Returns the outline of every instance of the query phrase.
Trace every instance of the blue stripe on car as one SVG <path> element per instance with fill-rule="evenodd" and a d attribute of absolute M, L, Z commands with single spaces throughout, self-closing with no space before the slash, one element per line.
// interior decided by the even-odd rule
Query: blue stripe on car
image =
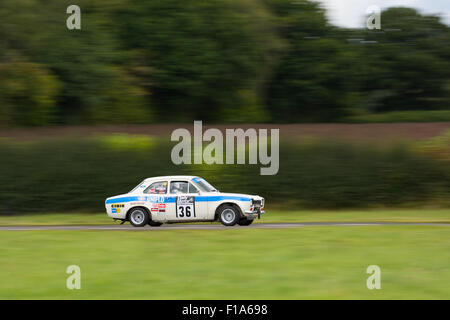
<path fill-rule="evenodd" d="M 251 201 L 251 198 L 232 196 L 196 196 L 195 199 L 195 201 L 200 201 L 198 202 L 207 201 L 217 201 L 228 200 L 247 201 Z"/>
<path fill-rule="evenodd" d="M 161 203 L 176 203 L 176 196 L 168 197 L 164 197 L 163 201 L 151 201 L 159 198 L 157 196 L 134 196 L 132 197 L 124 197 L 109 199 L 104 203 L 109 204 L 129 202 L 143 202 L 145 201 Z M 195 201 L 202 202 L 210 201 L 212 202 L 217 201 L 228 200 L 247 201 L 251 201 L 251 198 L 234 196 L 195 196 Z M 162 195 L 160 198 L 163 198 Z"/>

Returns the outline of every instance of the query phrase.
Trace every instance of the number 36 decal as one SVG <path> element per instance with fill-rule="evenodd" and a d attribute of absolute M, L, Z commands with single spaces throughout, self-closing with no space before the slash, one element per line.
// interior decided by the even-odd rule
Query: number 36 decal
<path fill-rule="evenodd" d="M 193 196 L 179 196 L 177 198 L 176 213 L 176 217 L 179 218 L 192 218 L 196 217 L 195 210 L 195 197 Z"/>

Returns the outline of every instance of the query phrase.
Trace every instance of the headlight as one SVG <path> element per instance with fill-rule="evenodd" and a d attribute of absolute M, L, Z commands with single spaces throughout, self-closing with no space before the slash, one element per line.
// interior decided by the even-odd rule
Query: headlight
<path fill-rule="evenodd" d="M 262 206 L 262 202 L 263 201 L 259 200 L 252 199 L 252 206 L 255 207 L 260 207 Z"/>

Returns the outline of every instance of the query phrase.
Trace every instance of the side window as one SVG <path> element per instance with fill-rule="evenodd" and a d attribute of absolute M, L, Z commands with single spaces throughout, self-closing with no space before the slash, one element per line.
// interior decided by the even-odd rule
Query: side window
<path fill-rule="evenodd" d="M 170 185 L 170 193 L 175 194 L 189 193 L 188 192 L 188 183 L 184 181 L 172 181 Z"/>
<path fill-rule="evenodd" d="M 191 184 L 193 183 L 189 183 L 188 192 L 189 193 L 198 193 L 198 190 Z"/>
<path fill-rule="evenodd" d="M 156 182 L 150 185 L 144 192 L 144 193 L 151 194 L 166 194 L 167 192 L 167 185 L 168 185 L 166 181 L 162 181 L 160 182 Z"/>

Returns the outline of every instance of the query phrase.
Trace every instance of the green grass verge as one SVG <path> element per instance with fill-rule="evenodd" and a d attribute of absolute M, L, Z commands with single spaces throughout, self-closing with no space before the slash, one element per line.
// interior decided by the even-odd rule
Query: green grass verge
<path fill-rule="evenodd" d="M 450 209 L 372 209 L 368 210 L 363 210 L 320 210 L 284 211 L 279 211 L 269 212 L 266 216 L 262 217 L 261 222 L 437 222 L 450 223 Z"/>
<path fill-rule="evenodd" d="M 93 214 L 83 213 L 48 213 L 46 214 L 36 214 L 5 216 L 0 216 L 0 226 L 5 226 L 38 225 L 101 225 L 114 223 L 112 219 L 107 216 L 106 213 L 97 213 Z"/>
<path fill-rule="evenodd" d="M 448 299 L 450 295 L 450 233 L 448 227 L 414 226 L 368 226 L 362 227 L 314 227 L 283 229 L 264 229 L 185 230 L 159 232 L 49 231 L 0 232 L 2 247 L 0 254 L 0 270 L 2 277 L 0 284 L 0 299 L 251 299 Z M 74 264 L 80 266 L 82 279 L 81 290 L 66 290 L 66 267 Z M 369 265 L 378 265 L 381 269 L 381 290 L 368 290 L 366 286 L 367 277 L 366 270 Z"/>
<path fill-rule="evenodd" d="M 450 223 L 450 209 L 372 209 L 370 210 L 312 210 L 290 211 L 270 210 L 256 222 L 260 223 L 295 222 L 397 222 L 439 222 Z M 117 223 L 103 213 L 93 214 L 68 213 L 62 214 L 34 214 L 19 216 L 4 216 L 0 217 L 0 226 L 41 225 L 97 225 Z"/>

